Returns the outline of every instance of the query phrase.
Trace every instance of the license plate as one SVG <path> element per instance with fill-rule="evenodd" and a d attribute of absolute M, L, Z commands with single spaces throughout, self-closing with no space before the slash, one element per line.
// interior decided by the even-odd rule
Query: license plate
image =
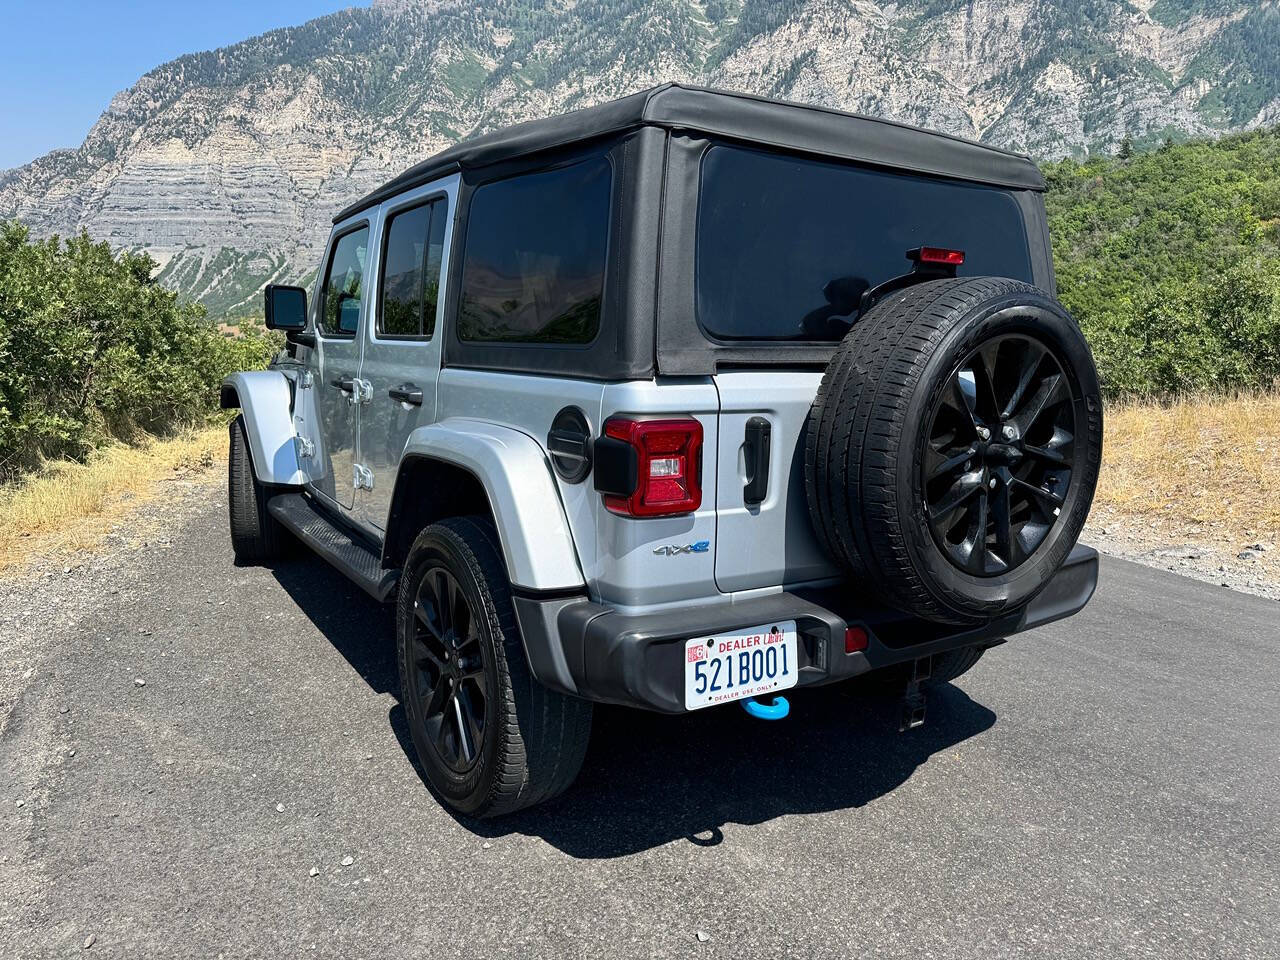
<path fill-rule="evenodd" d="M 786 621 L 691 639 L 685 643 L 685 706 L 692 710 L 740 699 L 759 696 L 795 686 L 797 676 L 797 638 L 795 621 Z"/>

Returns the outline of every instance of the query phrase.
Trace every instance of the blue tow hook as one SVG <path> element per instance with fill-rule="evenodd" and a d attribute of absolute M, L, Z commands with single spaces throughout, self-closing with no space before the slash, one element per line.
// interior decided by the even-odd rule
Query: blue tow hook
<path fill-rule="evenodd" d="M 781 720 L 789 715 L 789 702 L 785 697 L 775 696 L 771 704 L 767 704 L 755 699 L 749 699 L 740 701 L 744 710 L 752 717 L 765 720 Z"/>

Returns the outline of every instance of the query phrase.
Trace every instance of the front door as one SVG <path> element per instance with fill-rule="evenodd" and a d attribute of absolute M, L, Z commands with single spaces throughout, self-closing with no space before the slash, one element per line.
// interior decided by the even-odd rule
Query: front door
<path fill-rule="evenodd" d="M 370 388 L 370 402 L 361 410 L 360 463 L 368 472 L 373 485 L 361 491 L 356 508 L 361 522 L 384 531 L 400 460 L 409 434 L 417 427 L 435 422 L 436 414 L 436 385 L 440 366 L 443 289 L 457 176 L 387 202 L 382 211 L 375 301 L 360 374 Z"/>
<path fill-rule="evenodd" d="M 313 389 L 319 424 L 313 457 L 313 489 L 343 508 L 350 509 L 354 501 L 353 475 L 358 423 L 358 407 L 362 395 L 360 379 L 361 341 L 368 298 L 365 279 L 368 263 L 370 230 L 367 222 L 339 234 L 331 245 L 316 310 L 317 360 Z"/>

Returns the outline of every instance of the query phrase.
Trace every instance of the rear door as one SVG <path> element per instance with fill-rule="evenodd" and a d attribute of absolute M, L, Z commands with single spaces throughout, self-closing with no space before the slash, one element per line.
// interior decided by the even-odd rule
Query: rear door
<path fill-rule="evenodd" d="M 370 401 L 361 410 L 359 459 L 373 485 L 360 491 L 357 506 L 358 519 L 377 530 L 385 530 L 395 480 L 405 443 L 413 430 L 436 420 L 437 403 L 436 388 L 440 368 L 445 277 L 458 177 L 421 188 L 385 204 L 381 216 L 376 288 L 360 376 L 370 386 Z"/>
<path fill-rule="evenodd" d="M 319 424 L 315 434 L 313 490 L 340 507 L 349 510 L 354 504 L 353 472 L 358 422 L 359 374 L 364 324 L 370 298 L 366 276 L 369 267 L 370 223 L 366 220 L 342 227 L 332 239 L 320 286 L 316 314 L 317 344 L 314 401 Z"/>

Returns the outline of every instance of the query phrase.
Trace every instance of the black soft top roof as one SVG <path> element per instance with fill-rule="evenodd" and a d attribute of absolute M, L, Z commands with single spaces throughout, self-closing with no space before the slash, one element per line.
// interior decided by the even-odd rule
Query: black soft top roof
<path fill-rule="evenodd" d="M 404 191 L 458 170 L 472 169 L 645 126 L 705 134 L 916 172 L 1006 187 L 1042 191 L 1045 184 L 1038 168 L 1028 157 L 961 138 L 890 121 L 818 107 L 669 83 L 589 108 L 507 127 L 454 145 L 412 167 L 336 215 L 335 223 Z"/>

